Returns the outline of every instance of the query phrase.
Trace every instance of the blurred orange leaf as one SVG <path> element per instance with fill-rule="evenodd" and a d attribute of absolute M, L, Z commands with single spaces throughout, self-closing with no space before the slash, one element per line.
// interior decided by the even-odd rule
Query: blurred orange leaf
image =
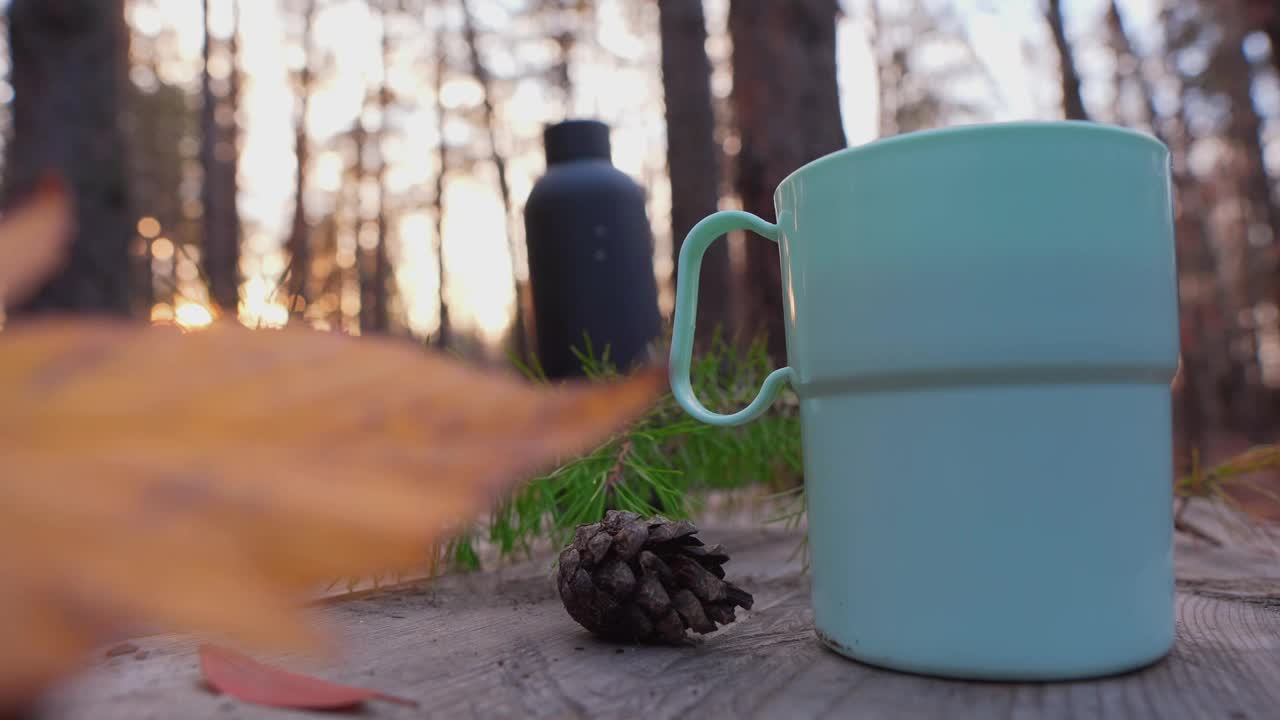
<path fill-rule="evenodd" d="M 200 667 L 206 682 L 215 690 L 246 702 L 273 707 L 318 710 L 336 710 L 357 707 L 372 698 L 409 706 L 418 706 L 415 701 L 368 689 L 334 684 L 320 679 L 291 672 L 258 662 L 242 654 L 223 647 L 205 644 L 199 648 Z"/>
<path fill-rule="evenodd" d="M 71 202 L 63 183 L 54 176 L 42 181 L 34 194 L 0 218 L 0 293 L 0 308 L 11 306 L 26 299 L 63 262 L 72 225 Z"/>
<path fill-rule="evenodd" d="M 298 647 L 315 638 L 296 610 L 306 594 L 332 578 L 410 571 L 426 564 L 429 545 L 474 518 L 519 480 L 567 456 L 589 449 L 647 410 L 665 384 L 658 368 L 615 383 L 540 387 L 472 368 L 404 341 L 350 337 L 299 330 L 255 331 L 224 323 L 194 334 L 103 319 L 58 318 L 11 324 L 0 336 L 0 543 L 0 702 L 23 696 L 68 669 L 94 645 L 144 630 L 210 630 L 261 646 Z"/>

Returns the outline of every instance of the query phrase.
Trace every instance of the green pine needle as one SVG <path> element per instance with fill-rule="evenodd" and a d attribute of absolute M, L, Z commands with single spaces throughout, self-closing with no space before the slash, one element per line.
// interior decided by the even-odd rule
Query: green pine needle
<path fill-rule="evenodd" d="M 780 483 L 797 484 L 801 473 L 799 420 L 794 396 L 784 397 L 758 422 L 739 428 L 714 428 L 691 420 L 669 394 L 640 422 L 603 445 L 536 479 L 500 504 L 487 523 L 484 535 L 500 557 L 531 553 L 537 542 L 566 543 L 578 525 L 598 521 L 608 509 L 626 510 L 646 515 L 659 514 L 679 519 L 696 510 L 701 492 Z M 726 412 L 748 404 L 773 367 L 761 337 L 742 350 L 717 334 L 707 351 L 695 359 L 691 373 L 692 385 L 706 406 Z M 605 380 L 619 375 L 607 347 L 597 349 L 586 336 L 581 347 L 572 349 L 588 379 Z M 460 570 L 479 566 L 479 556 L 469 544 L 456 543 L 446 548 L 445 560 Z M 550 383 L 536 358 L 529 364 L 512 357 L 512 363 L 528 380 Z"/>

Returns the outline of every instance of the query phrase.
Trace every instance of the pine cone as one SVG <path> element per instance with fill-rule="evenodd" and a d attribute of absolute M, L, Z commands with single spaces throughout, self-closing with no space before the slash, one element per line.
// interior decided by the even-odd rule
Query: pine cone
<path fill-rule="evenodd" d="M 658 515 L 646 520 L 634 513 L 609 510 L 602 522 L 577 527 L 573 543 L 559 554 L 558 589 L 565 608 L 578 623 L 605 639 L 628 641 L 662 641 L 673 644 L 686 643 L 686 627 L 702 635 L 735 621 L 735 606 L 750 610 L 753 596 L 725 580 L 723 566 L 729 558 L 721 545 L 705 546 L 696 536 L 697 528 L 688 521 L 672 521 Z"/>

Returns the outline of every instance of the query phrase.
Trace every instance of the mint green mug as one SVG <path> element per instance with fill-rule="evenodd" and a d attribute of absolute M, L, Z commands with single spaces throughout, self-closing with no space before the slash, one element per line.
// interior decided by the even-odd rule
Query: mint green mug
<path fill-rule="evenodd" d="M 1158 140 L 1127 130 L 1085 122 L 976 125 L 903 135 L 830 154 L 795 171 L 775 190 L 776 225 L 744 212 L 718 212 L 692 228 L 681 251 L 670 369 L 674 396 L 693 417 L 716 426 L 744 423 L 763 413 L 785 383 L 792 385 L 800 402 L 814 617 L 819 638 L 837 652 L 868 663 L 918 673 L 967 678 L 1049 680 L 1105 675 L 1150 664 L 1169 653 L 1174 635 L 1170 386 L 1178 359 L 1177 299 L 1168 151 Z M 746 229 L 779 243 L 788 366 L 772 373 L 751 405 L 729 416 L 709 412 L 694 395 L 689 379 L 699 267 L 703 252 L 719 235 Z"/>

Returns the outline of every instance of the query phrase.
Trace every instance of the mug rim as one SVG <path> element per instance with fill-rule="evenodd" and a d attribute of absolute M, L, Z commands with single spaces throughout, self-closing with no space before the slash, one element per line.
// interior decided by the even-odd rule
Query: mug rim
<path fill-rule="evenodd" d="M 1118 125 L 1080 120 L 1062 120 L 1040 121 L 1017 121 L 973 123 L 921 130 L 875 139 L 859 145 L 851 146 L 826 154 L 801 166 L 786 176 L 776 187 L 780 189 L 797 177 L 823 166 L 850 158 L 891 149 L 900 146 L 974 135 L 983 135 L 1010 131 L 1063 132 L 1105 135 L 1142 142 L 1167 154 L 1169 150 L 1165 144 L 1150 134 Z"/>

